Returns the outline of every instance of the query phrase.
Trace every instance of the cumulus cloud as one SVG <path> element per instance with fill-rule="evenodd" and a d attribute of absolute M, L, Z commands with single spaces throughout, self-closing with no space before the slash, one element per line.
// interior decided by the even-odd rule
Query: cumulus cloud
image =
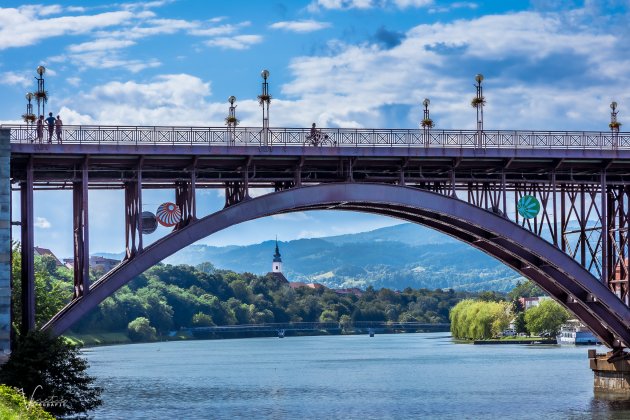
<path fill-rule="evenodd" d="M 32 84 L 32 78 L 25 75 L 25 74 L 10 71 L 8 72 L 0 73 L 0 84 L 13 85 L 19 86 L 26 87 Z"/>
<path fill-rule="evenodd" d="M 260 43 L 264 39 L 259 35 L 238 35 L 231 37 L 219 37 L 211 39 L 205 42 L 206 46 L 217 47 L 224 49 L 244 50 L 249 48 L 253 45 Z"/>
<path fill-rule="evenodd" d="M 42 217 L 36 217 L 35 220 L 34 226 L 41 229 L 47 229 L 51 228 L 51 224 L 46 218 Z"/>
<path fill-rule="evenodd" d="M 419 25 L 385 42 L 378 39 L 359 45 L 349 45 L 337 42 L 327 55 L 296 57 L 290 63 L 290 79 L 283 85 L 272 85 L 271 126 L 310 126 L 313 121 L 323 127 L 417 127 L 421 116 L 420 102 L 426 97 L 431 98 L 431 114 L 439 129 L 469 129 L 475 127 L 475 111 L 469 104 L 474 92 L 474 73 L 485 73 L 484 93 L 488 102 L 485 111 L 486 129 L 607 129 L 608 102 L 614 98 L 621 104 L 630 102 L 630 94 L 625 87 L 630 81 L 630 61 L 620 51 L 625 45 L 621 35 L 590 29 L 574 18 L 551 13 L 522 12 L 441 23 Z M 145 82 L 110 82 L 63 102 L 69 121 L 106 124 L 123 124 L 224 126 L 226 107 L 223 101 L 211 100 L 210 82 L 189 74 L 161 75 Z M 253 98 L 239 101 L 238 114 L 242 127 L 260 126 L 260 107 Z M 214 43 L 215 47 L 243 49 L 261 39 L 234 36 Z M 81 106 L 98 102 L 98 109 L 86 109 Z"/>
<path fill-rule="evenodd" d="M 75 35 L 88 33 L 96 29 L 119 25 L 132 19 L 133 13 L 126 11 L 107 12 L 93 15 L 75 16 L 66 16 L 43 19 L 37 8 L 30 6 L 24 6 L 17 8 L 0 8 L 0 50 L 17 47 L 33 45 L 44 39 L 66 35 Z"/>
<path fill-rule="evenodd" d="M 283 30 L 300 33 L 305 33 L 312 32 L 327 28 L 331 26 L 331 24 L 327 22 L 320 22 L 312 20 L 302 20 L 298 21 L 282 21 L 271 24 L 269 28 Z"/>
<path fill-rule="evenodd" d="M 412 8 L 426 7 L 434 4 L 433 0 L 314 0 L 307 8 L 309 11 L 314 12 L 322 9 L 335 10 L 364 9 L 369 9 L 379 7 L 385 8 L 388 7 L 393 7 L 401 9 Z"/>

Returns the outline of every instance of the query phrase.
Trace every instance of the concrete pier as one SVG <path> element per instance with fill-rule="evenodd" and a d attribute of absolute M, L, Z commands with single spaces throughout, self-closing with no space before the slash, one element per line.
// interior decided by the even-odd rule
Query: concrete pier
<path fill-rule="evenodd" d="M 594 373 L 594 389 L 596 394 L 620 395 L 625 395 L 630 397 L 630 359 L 628 358 L 611 362 L 607 361 L 613 353 L 597 354 L 595 350 L 588 350 L 588 356 L 590 360 L 590 367 Z"/>

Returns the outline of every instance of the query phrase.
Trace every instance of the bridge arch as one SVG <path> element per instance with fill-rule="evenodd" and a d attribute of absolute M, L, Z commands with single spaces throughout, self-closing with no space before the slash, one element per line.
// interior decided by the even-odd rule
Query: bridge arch
<path fill-rule="evenodd" d="M 364 212 L 390 216 L 430 227 L 463 241 L 494 257 L 536 283 L 586 324 L 607 345 L 613 348 L 630 347 L 630 309 L 580 264 L 555 246 L 504 217 L 454 198 L 415 188 L 381 184 L 351 183 L 335 183 L 289 189 L 242 202 L 195 221 L 148 246 L 133 258 L 125 261 L 93 284 L 87 294 L 72 301 L 50 320 L 43 328 L 57 335 L 61 334 L 97 305 L 137 275 L 181 249 L 205 237 L 236 224 L 271 215 L 298 211 L 331 209 Z"/>

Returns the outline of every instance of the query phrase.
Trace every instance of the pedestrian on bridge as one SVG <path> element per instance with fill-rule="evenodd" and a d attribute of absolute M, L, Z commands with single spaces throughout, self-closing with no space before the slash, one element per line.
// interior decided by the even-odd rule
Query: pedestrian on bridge
<path fill-rule="evenodd" d="M 55 119 L 53 116 L 52 111 L 51 113 L 50 111 L 49 116 L 46 120 L 48 127 L 48 135 L 49 133 L 48 139 L 48 143 L 52 143 L 53 131 L 54 131 L 55 123 Z"/>
<path fill-rule="evenodd" d="M 63 123 L 59 115 L 57 115 L 55 122 L 55 128 L 56 136 L 58 144 L 62 144 L 62 131 Z"/>

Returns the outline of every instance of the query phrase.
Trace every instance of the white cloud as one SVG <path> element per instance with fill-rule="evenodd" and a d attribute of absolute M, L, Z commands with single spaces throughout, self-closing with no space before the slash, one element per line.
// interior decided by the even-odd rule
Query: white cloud
<path fill-rule="evenodd" d="M 75 53 L 79 53 L 91 51 L 110 51 L 116 49 L 125 48 L 135 44 L 135 42 L 130 40 L 113 39 L 104 38 L 96 40 L 79 44 L 71 45 L 68 48 L 69 51 Z"/>
<path fill-rule="evenodd" d="M 208 40 L 204 43 L 208 46 L 221 48 L 225 49 L 229 49 L 242 50 L 250 48 L 251 46 L 262 42 L 262 36 L 258 35 L 238 35 L 231 37 L 220 37 Z"/>
<path fill-rule="evenodd" d="M 46 218 L 42 217 L 36 217 L 35 220 L 34 226 L 41 229 L 47 229 L 51 228 L 51 224 Z"/>
<path fill-rule="evenodd" d="M 10 71 L 6 72 L 0 74 L 0 84 L 13 85 L 21 86 L 26 87 L 32 84 L 32 78 L 20 73 Z"/>
<path fill-rule="evenodd" d="M 80 85 L 81 83 L 81 78 L 77 77 L 70 77 L 66 79 L 66 82 L 71 86 L 76 87 Z"/>
<path fill-rule="evenodd" d="M 380 7 L 384 8 L 391 7 L 399 8 L 400 9 L 426 7 L 434 4 L 433 0 L 313 0 L 306 9 L 312 12 L 315 12 L 321 9 L 336 10 L 365 9 L 370 9 Z"/>
<path fill-rule="evenodd" d="M 288 31 L 292 32 L 305 33 L 316 31 L 327 28 L 331 26 L 331 24 L 327 22 L 320 22 L 312 20 L 302 20 L 300 21 L 283 21 L 274 23 L 270 25 L 270 28 L 275 29 L 279 29 Z"/>
<path fill-rule="evenodd" d="M 274 215 L 270 217 L 277 220 L 282 220 L 292 222 L 299 222 L 309 220 L 313 220 L 313 217 L 309 215 L 304 212 L 297 212 L 293 213 L 286 213 Z"/>
<path fill-rule="evenodd" d="M 94 15 L 78 16 L 67 16 L 45 19 L 40 19 L 36 7 L 24 6 L 19 8 L 0 8 L 0 50 L 17 47 L 33 45 L 44 39 L 65 35 L 74 35 L 88 33 L 96 29 L 119 25 L 132 19 L 134 15 L 127 11 L 119 11 L 102 13 Z"/>

